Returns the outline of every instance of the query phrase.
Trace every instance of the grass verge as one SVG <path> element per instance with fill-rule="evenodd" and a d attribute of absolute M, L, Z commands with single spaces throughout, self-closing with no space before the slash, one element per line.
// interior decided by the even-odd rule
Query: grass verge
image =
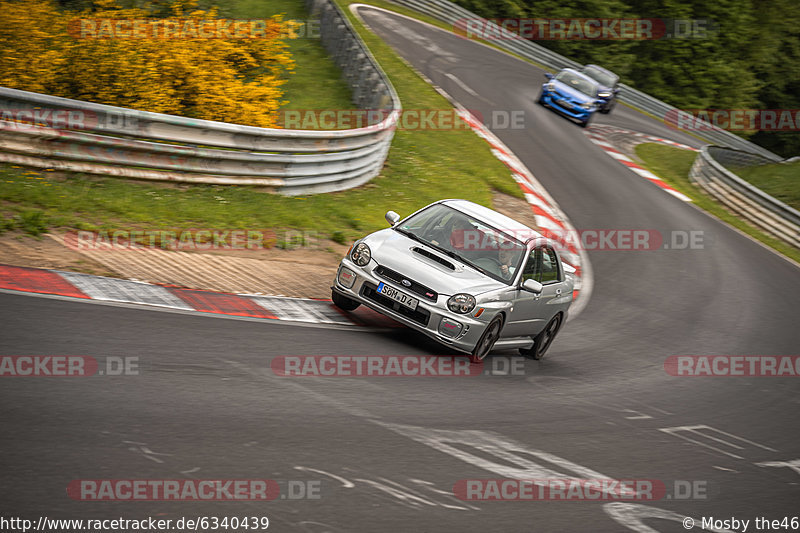
<path fill-rule="evenodd" d="M 647 168 L 662 178 L 670 185 L 692 199 L 697 206 L 730 225 L 795 261 L 800 262 L 800 250 L 789 245 L 765 233 L 744 221 L 711 198 L 689 180 L 689 172 L 697 154 L 691 151 L 655 143 L 646 143 L 635 146 L 636 154 Z"/>
<path fill-rule="evenodd" d="M 740 177 L 766 193 L 796 209 L 800 209 L 800 161 L 789 163 L 778 163 L 728 169 Z"/>
<path fill-rule="evenodd" d="M 387 226 L 382 216 L 389 208 L 405 215 L 431 202 L 444 198 L 462 198 L 490 206 L 492 193 L 496 190 L 519 198 L 523 197 L 508 169 L 491 154 L 488 144 L 467 129 L 452 130 L 397 130 L 385 167 L 380 176 L 358 189 L 329 194 L 290 198 L 279 196 L 254 187 L 203 186 L 145 182 L 25 169 L 10 165 L 0 165 L 0 229 L 19 229 L 35 235 L 51 228 L 94 230 L 133 229 L 162 230 L 213 228 L 262 229 L 292 229 L 314 231 L 340 242 L 351 240 L 366 233 Z M 450 104 L 419 77 L 383 42 L 355 21 L 355 25 L 392 81 L 406 109 L 450 109 Z M 230 12 L 232 16 L 248 16 L 247 6 L 256 3 L 243 0 L 237 3 L 243 11 Z M 298 72 L 305 68 L 302 58 L 298 58 Z M 272 2 L 273 7 L 290 2 Z M 289 18 L 298 14 L 285 11 Z"/>
<path fill-rule="evenodd" d="M 287 103 L 280 109 L 287 110 L 332 109 L 348 109 L 352 106 L 350 89 L 341 77 L 341 71 L 333 62 L 318 38 L 314 38 L 318 32 L 318 27 L 304 26 L 299 38 L 287 40 L 291 54 L 298 66 L 283 87 Z M 305 8 L 305 3 L 300 0 L 230 0 L 220 7 L 221 16 L 234 19 L 252 19 L 265 18 L 277 14 L 283 14 L 286 20 L 306 21 L 310 18 Z"/>

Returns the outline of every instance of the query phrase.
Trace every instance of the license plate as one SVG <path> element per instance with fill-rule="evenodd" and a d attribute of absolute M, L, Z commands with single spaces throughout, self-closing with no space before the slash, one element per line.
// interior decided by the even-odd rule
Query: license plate
<path fill-rule="evenodd" d="M 382 282 L 378 285 L 377 292 L 391 299 L 412 310 L 416 309 L 419 301 L 418 300 L 395 289 Z"/>

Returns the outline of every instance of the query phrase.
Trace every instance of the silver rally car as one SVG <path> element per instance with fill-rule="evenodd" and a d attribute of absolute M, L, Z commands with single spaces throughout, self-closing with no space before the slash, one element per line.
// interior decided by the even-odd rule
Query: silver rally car
<path fill-rule="evenodd" d="M 332 300 L 341 310 L 352 311 L 362 304 L 417 330 L 446 345 L 469 354 L 472 362 L 481 362 L 493 348 L 519 348 L 521 353 L 539 359 L 543 356 L 566 319 L 573 297 L 572 267 L 563 263 L 552 243 L 537 232 L 510 218 L 480 205 L 464 200 L 443 200 L 433 203 L 402 220 L 397 213 L 390 211 L 385 216 L 391 227 L 371 234 L 355 242 L 341 262 L 332 289 Z"/>

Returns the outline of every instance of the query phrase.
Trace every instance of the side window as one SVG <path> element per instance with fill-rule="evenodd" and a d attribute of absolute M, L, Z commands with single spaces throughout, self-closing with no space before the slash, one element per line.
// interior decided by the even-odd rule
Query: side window
<path fill-rule="evenodd" d="M 557 257 L 555 251 L 549 247 L 543 247 L 536 251 L 541 253 L 542 265 L 540 270 L 541 276 L 540 283 L 544 284 L 561 281 Z"/>
<path fill-rule="evenodd" d="M 529 279 L 533 279 L 537 281 L 539 277 L 538 272 L 538 262 L 537 258 L 538 248 L 530 252 L 526 261 L 522 276 L 522 281 Z"/>
<path fill-rule="evenodd" d="M 549 247 L 538 247 L 530 253 L 523 272 L 522 280 L 533 279 L 543 284 L 551 283 L 561 281 L 561 276 L 555 251 Z"/>

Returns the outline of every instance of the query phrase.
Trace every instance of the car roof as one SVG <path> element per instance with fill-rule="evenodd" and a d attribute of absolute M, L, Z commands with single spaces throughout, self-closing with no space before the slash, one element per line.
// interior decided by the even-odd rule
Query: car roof
<path fill-rule="evenodd" d="M 618 79 L 619 77 L 613 72 L 605 68 L 595 64 L 588 64 L 583 67 L 584 69 L 588 68 L 592 68 L 600 71 L 614 77 L 614 78 Z"/>
<path fill-rule="evenodd" d="M 476 203 L 470 201 L 459 199 L 449 199 L 439 202 L 445 205 L 453 208 L 473 217 L 481 220 L 501 231 L 507 232 L 521 241 L 526 242 L 532 239 L 543 237 L 540 233 L 521 223 L 505 215 Z"/>

